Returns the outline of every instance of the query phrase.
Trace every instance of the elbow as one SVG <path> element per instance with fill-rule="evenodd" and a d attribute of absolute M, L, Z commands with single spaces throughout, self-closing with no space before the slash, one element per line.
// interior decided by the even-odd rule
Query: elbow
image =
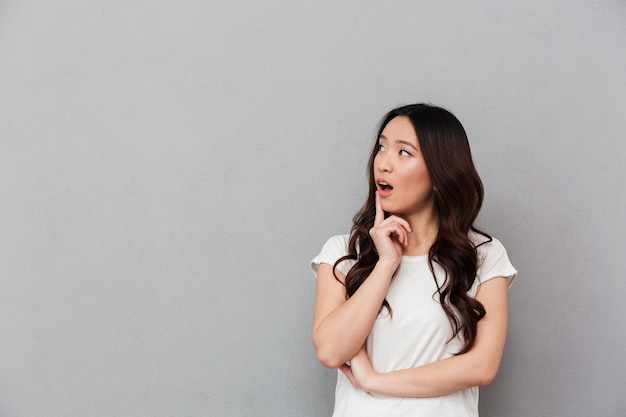
<path fill-rule="evenodd" d="M 484 354 L 476 350 L 477 351 L 471 351 L 465 354 L 466 359 L 468 382 L 470 386 L 486 386 L 491 384 L 496 378 L 500 365 L 501 359 L 501 355 L 491 354 Z"/>
<path fill-rule="evenodd" d="M 495 378 L 495 375 L 487 374 L 483 375 L 481 375 L 477 382 L 477 386 L 486 386 L 491 384 Z"/>
<path fill-rule="evenodd" d="M 318 332 L 314 331 L 312 337 L 313 343 L 316 353 L 318 361 L 324 366 L 328 368 L 334 369 L 338 368 L 348 360 L 350 359 L 343 356 L 337 344 L 333 344 L 321 336 Z"/>
<path fill-rule="evenodd" d="M 322 365 L 328 368 L 333 369 L 339 368 L 345 361 L 336 354 L 331 349 L 319 347 L 316 346 L 316 352 L 318 360 Z"/>
<path fill-rule="evenodd" d="M 477 386 L 485 386 L 489 385 L 493 382 L 496 377 L 498 370 L 498 365 L 494 366 L 486 366 L 478 373 L 477 377 Z"/>

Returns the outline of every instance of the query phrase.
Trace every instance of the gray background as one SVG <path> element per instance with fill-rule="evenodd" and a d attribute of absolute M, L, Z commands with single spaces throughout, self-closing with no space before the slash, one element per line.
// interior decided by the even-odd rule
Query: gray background
<path fill-rule="evenodd" d="M 392 106 L 425 100 L 451 109 L 466 126 L 487 192 L 480 225 L 502 240 L 521 275 L 511 291 L 511 321 L 504 361 L 495 384 L 481 391 L 481 416 L 626 416 L 625 232 L 626 2 L 614 0 L 382 2 L 205 1 L 4 0 L 0 8 L 0 416 L 328 416 L 332 406 L 334 374 L 317 363 L 309 338 L 315 284 L 307 264 L 330 235 L 348 232 L 353 214 L 364 201 L 366 156 L 380 117 Z"/>

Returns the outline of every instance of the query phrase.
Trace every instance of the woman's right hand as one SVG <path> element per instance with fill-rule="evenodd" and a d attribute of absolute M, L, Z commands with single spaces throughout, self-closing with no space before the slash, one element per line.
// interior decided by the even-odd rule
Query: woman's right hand
<path fill-rule="evenodd" d="M 402 258 L 403 246 L 408 246 L 408 233 L 412 232 L 410 225 L 406 220 L 394 215 L 385 218 L 384 211 L 382 207 L 378 193 L 376 193 L 376 210 L 374 224 L 369 233 L 373 241 L 379 256 L 379 262 L 391 263 L 396 269 Z"/>

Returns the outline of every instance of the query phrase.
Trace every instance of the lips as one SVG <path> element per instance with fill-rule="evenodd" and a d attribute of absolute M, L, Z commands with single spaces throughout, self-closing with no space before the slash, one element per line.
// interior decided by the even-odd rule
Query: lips
<path fill-rule="evenodd" d="M 379 195 L 384 197 L 385 196 L 389 195 L 393 189 L 393 186 L 392 186 L 386 181 L 382 179 L 378 179 L 377 178 L 376 183 L 378 189 Z"/>

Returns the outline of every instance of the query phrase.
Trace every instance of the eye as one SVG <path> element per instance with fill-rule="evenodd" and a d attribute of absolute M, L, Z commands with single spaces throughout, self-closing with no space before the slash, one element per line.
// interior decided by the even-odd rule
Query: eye
<path fill-rule="evenodd" d="M 412 156 L 409 152 L 403 149 L 404 150 L 400 150 L 399 154 L 402 156 Z"/>
<path fill-rule="evenodd" d="M 378 147 L 378 151 L 381 152 L 385 151 L 385 147 L 381 144 L 379 142 Z"/>

